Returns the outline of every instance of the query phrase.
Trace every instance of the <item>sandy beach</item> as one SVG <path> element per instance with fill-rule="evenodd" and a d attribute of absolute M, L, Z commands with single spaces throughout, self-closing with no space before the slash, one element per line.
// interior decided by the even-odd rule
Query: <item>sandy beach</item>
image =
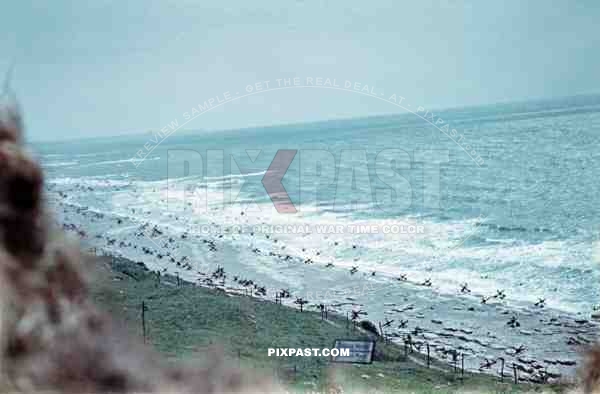
<path fill-rule="evenodd" d="M 393 341 L 403 345 L 409 336 L 416 351 L 426 353 L 428 344 L 432 356 L 451 365 L 463 356 L 466 370 L 498 375 L 504 362 L 504 374 L 510 378 L 514 365 L 522 379 L 540 383 L 542 374 L 552 380 L 569 379 L 575 376 L 583 350 L 596 339 L 599 327 L 590 317 L 561 312 L 548 307 L 542 302 L 519 305 L 507 305 L 502 290 L 486 297 L 471 292 L 467 285 L 457 288 L 454 295 L 435 292 L 435 282 L 417 280 L 407 275 L 396 278 L 391 284 L 378 273 L 366 272 L 360 267 L 335 267 L 314 257 L 315 261 L 293 254 L 281 239 L 262 234 L 261 241 L 231 242 L 232 238 L 242 238 L 244 234 L 221 234 L 203 235 L 177 230 L 151 222 L 140 223 L 123 216 L 97 212 L 63 202 L 59 193 L 55 201 L 60 207 L 62 226 L 98 254 L 108 254 L 126 258 L 162 275 L 169 275 L 199 286 L 219 288 L 231 293 L 249 295 L 272 302 L 279 298 L 285 306 L 299 308 L 299 299 L 308 301 L 304 308 L 316 309 L 322 303 L 329 312 L 344 316 L 352 316 L 353 311 L 362 319 L 385 325 L 384 334 Z M 255 256 L 256 264 L 247 264 L 248 259 L 235 258 L 241 254 Z M 203 254 L 204 260 L 197 260 Z"/>

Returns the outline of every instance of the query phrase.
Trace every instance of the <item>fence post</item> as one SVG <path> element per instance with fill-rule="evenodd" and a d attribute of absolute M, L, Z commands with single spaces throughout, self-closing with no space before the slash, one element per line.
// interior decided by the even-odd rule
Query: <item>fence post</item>
<path fill-rule="evenodd" d="M 146 342 L 146 329 L 145 316 L 146 306 L 144 301 L 142 301 L 142 305 L 141 316 L 142 322 L 143 340 L 144 345 Z"/>
<path fill-rule="evenodd" d="M 464 353 L 461 353 L 461 377 L 465 378 L 464 377 Z"/>
<path fill-rule="evenodd" d="M 504 366 L 505 362 L 504 358 L 500 358 L 501 362 L 501 382 L 503 382 L 504 376 Z"/>
<path fill-rule="evenodd" d="M 428 343 L 426 344 L 427 346 L 427 367 L 429 370 L 430 366 L 430 347 Z"/>
<path fill-rule="evenodd" d="M 518 384 L 518 375 L 517 368 L 516 364 L 513 363 L 514 379 L 515 384 Z"/>
<path fill-rule="evenodd" d="M 453 360 L 454 372 L 456 375 L 457 371 L 457 362 L 458 356 L 456 350 L 454 350 L 453 353 Z"/>

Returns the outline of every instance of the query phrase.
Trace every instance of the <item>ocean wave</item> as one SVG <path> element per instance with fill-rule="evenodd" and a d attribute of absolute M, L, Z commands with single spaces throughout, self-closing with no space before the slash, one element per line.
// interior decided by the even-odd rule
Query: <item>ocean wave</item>
<path fill-rule="evenodd" d="M 512 244 L 516 243 L 517 241 L 516 239 L 510 238 L 506 239 L 490 238 L 484 238 L 485 243 L 486 242 L 493 243 Z"/>
<path fill-rule="evenodd" d="M 508 226 L 491 223 L 486 222 L 482 222 L 481 225 L 500 232 L 514 232 L 525 233 L 529 232 L 544 233 L 551 233 L 551 230 L 540 226 L 536 227 L 529 228 L 521 226 Z"/>
<path fill-rule="evenodd" d="M 75 166 L 79 164 L 78 162 L 74 161 L 68 161 L 64 162 L 50 162 L 44 163 L 43 162 L 42 167 L 50 168 L 55 167 L 62 167 Z"/>
<path fill-rule="evenodd" d="M 349 205 L 340 211 L 323 209 L 320 205 L 302 206 L 296 214 L 279 215 L 270 201 L 250 204 L 223 204 L 223 195 L 205 187 L 202 191 L 206 204 L 201 206 L 187 206 L 186 196 L 182 190 L 168 190 L 168 180 L 144 181 L 85 177 L 53 179 L 48 182 L 61 186 L 79 185 L 100 188 L 109 195 L 97 199 L 103 212 L 127 216 L 133 222 L 146 221 L 177 232 L 189 231 L 193 235 L 198 227 L 209 223 L 226 227 L 235 224 L 250 226 L 308 226 L 311 230 L 308 234 L 276 233 L 269 240 L 264 233 L 227 236 L 227 242 L 271 252 L 288 254 L 301 261 L 309 258 L 315 263 L 323 266 L 333 262 L 335 271 L 344 272 L 358 265 L 360 276 L 377 271 L 377 278 L 386 279 L 392 286 L 396 277 L 404 273 L 416 284 L 430 278 L 434 284 L 432 290 L 438 293 L 455 295 L 461 282 L 468 282 L 474 294 L 486 295 L 500 288 L 507 290 L 507 302 L 531 302 L 559 287 L 562 293 L 569 295 L 583 285 L 581 280 L 560 282 L 560 277 L 589 277 L 586 273 L 590 268 L 589 248 L 579 241 L 551 240 L 534 243 L 522 236 L 505 238 L 500 234 L 523 234 L 531 230 L 523 226 L 502 226 L 482 222 L 480 217 L 447 220 L 416 214 L 390 218 L 370 217 L 364 211 L 358 220 Z M 352 232 L 351 228 L 382 228 L 394 225 L 401 226 L 422 225 L 425 230 L 423 234 L 393 234 Z M 548 301 L 551 306 L 567 309 L 578 303 L 576 297 L 566 296 L 563 300 Z M 321 233 L 314 230 L 319 226 L 341 227 L 343 232 Z M 258 256 L 246 251 L 238 256 L 251 266 Z M 89 196 L 71 195 L 78 201 L 95 209 Z M 181 211 L 173 211 L 169 203 L 185 202 Z M 203 177 L 181 177 L 180 182 L 189 182 Z M 555 278 L 546 284 L 537 282 L 543 277 Z M 219 182 L 226 180 L 229 176 L 211 178 Z M 536 288 L 524 294 L 522 288 Z M 278 240 L 277 248 L 272 244 L 273 237 Z M 114 226 L 108 226 L 106 231 L 115 231 Z M 263 257 L 260 264 L 268 264 Z M 250 176 L 258 176 L 263 173 L 254 173 Z M 572 271 L 564 272 L 566 266 Z"/>
<path fill-rule="evenodd" d="M 56 178 L 52 178 L 47 181 L 48 184 L 56 185 L 69 186 L 95 187 L 102 188 L 109 188 L 118 187 L 129 186 L 133 183 L 130 181 L 117 180 L 111 179 L 107 179 L 105 175 L 101 177 L 84 177 L 78 178 L 68 177 Z"/>
<path fill-rule="evenodd" d="M 83 153 L 75 154 L 74 157 L 79 157 L 77 158 L 84 157 L 90 157 L 107 156 L 114 153 L 115 152 L 109 151 L 111 152 L 103 152 L 87 153 Z"/>
<path fill-rule="evenodd" d="M 261 171 L 257 172 L 242 174 L 232 174 L 220 176 L 212 177 L 205 177 L 205 179 L 210 180 L 223 180 L 236 179 L 249 177 L 260 176 L 266 174 L 266 169 L 265 171 Z"/>
<path fill-rule="evenodd" d="M 87 167 L 98 166 L 114 164 L 131 163 L 133 164 L 135 161 L 130 158 L 128 159 L 114 160 L 97 162 L 89 163 L 81 165 L 79 166 L 82 167 Z M 160 157 L 152 157 L 154 158 L 148 158 L 144 160 L 146 161 L 151 161 L 160 160 Z"/>

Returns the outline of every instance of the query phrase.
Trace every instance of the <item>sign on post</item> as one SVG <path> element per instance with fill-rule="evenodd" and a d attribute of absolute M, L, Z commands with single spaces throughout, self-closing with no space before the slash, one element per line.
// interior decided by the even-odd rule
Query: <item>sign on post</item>
<path fill-rule="evenodd" d="M 332 362 L 353 363 L 357 363 L 368 364 L 372 363 L 373 354 L 375 345 L 375 341 L 365 340 L 336 340 L 334 344 L 334 348 L 339 349 L 349 349 L 349 356 L 343 355 L 341 351 L 339 356 L 332 356 Z"/>

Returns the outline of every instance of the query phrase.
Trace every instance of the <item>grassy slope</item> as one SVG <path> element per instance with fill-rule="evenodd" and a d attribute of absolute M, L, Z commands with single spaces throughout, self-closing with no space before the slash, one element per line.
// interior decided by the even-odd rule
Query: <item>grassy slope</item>
<path fill-rule="evenodd" d="M 497 378 L 481 375 L 466 375 L 463 380 L 452 374 L 426 369 L 404 358 L 403 349 L 390 344 L 377 343 L 377 348 L 384 360 L 368 365 L 330 364 L 326 358 L 308 357 L 267 357 L 267 349 L 271 347 L 315 348 L 331 347 L 335 338 L 361 338 L 365 335 L 348 328 L 344 319 L 330 317 L 330 321 L 321 321 L 319 312 L 304 312 L 247 297 L 228 296 L 222 291 L 194 287 L 190 285 L 179 287 L 172 285 L 175 281 L 163 277 L 162 284 L 157 286 L 154 276 L 133 264 L 114 263 L 110 269 L 109 259 L 101 259 L 96 266 L 91 284 L 93 297 L 99 305 L 119 319 L 133 335 L 141 336 L 141 304 L 143 300 L 149 306 L 146 314 L 148 342 L 171 359 L 203 363 L 207 347 L 216 346 L 224 353 L 227 362 L 258 370 L 277 379 L 289 387 L 299 391 L 326 391 L 328 381 L 338 383 L 345 392 L 386 392 L 449 393 L 470 391 L 495 393 L 522 392 L 561 392 L 563 387 L 520 385 L 499 382 Z"/>

